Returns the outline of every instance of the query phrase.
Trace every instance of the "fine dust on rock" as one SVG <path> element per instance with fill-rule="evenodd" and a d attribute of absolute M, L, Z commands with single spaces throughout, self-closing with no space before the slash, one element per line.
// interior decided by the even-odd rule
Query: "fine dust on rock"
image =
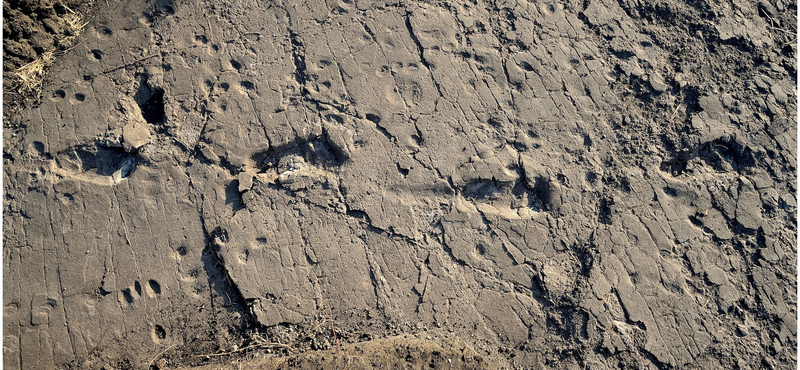
<path fill-rule="evenodd" d="M 796 230 L 797 153 L 796 2 L 781 0 L 753 2 L 519 1 L 253 1 L 111 0 L 94 4 L 79 43 L 55 60 L 42 87 L 40 104 L 13 112 L 13 130 L 4 130 L 4 364 L 9 368 L 157 369 L 194 366 L 339 367 L 613 369 L 793 368 L 797 363 Z M 23 61 L 22 46 L 5 50 L 4 59 Z M 33 40 L 18 30 L 6 41 Z"/>

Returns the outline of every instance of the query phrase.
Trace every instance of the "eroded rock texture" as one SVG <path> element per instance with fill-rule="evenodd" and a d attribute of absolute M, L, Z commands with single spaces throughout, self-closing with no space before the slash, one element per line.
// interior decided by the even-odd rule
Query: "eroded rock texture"
<path fill-rule="evenodd" d="M 794 34 L 795 2 L 561 1 L 388 2 L 374 1 L 185 1 L 153 3 L 100 1 L 84 41 L 55 65 L 39 107 L 24 111 L 4 138 L 4 361 L 7 368 L 101 367 L 107 364 L 144 368 L 162 351 L 189 355 L 219 351 L 247 330 L 300 327 L 330 313 L 343 337 L 357 332 L 376 337 L 405 332 L 450 331 L 515 368 L 794 368 L 796 361 L 796 72 L 794 40 L 775 36 L 778 31 Z"/>

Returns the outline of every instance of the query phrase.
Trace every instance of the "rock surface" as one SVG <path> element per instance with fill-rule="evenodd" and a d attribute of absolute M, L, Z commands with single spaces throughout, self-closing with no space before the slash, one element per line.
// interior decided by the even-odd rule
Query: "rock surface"
<path fill-rule="evenodd" d="M 4 364 L 8 369 L 76 368 L 143 368 L 227 362 L 265 354 L 286 355 L 372 340 L 375 346 L 421 349 L 381 338 L 401 334 L 430 335 L 433 341 L 456 336 L 476 350 L 475 368 L 783 368 L 795 368 L 797 340 L 796 202 L 797 122 L 795 39 L 796 2 L 718 3 L 645 2 L 605 0 L 546 2 L 484 1 L 431 3 L 419 1 L 113 1 L 97 3 L 82 42 L 55 63 L 38 107 L 22 110 L 4 132 Z M 314 355 L 296 363 L 312 368 Z M 383 357 L 394 352 L 370 349 Z"/>

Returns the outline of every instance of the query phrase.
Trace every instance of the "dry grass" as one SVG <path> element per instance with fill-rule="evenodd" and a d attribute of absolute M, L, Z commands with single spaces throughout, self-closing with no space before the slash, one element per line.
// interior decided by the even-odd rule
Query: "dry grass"
<path fill-rule="evenodd" d="M 30 63 L 17 69 L 16 74 L 20 86 L 21 94 L 26 95 L 29 93 L 38 91 L 41 86 L 47 68 L 51 65 L 55 58 L 54 56 L 54 52 L 50 51 L 43 54 Z"/>
<path fill-rule="evenodd" d="M 48 68 L 54 61 L 56 57 L 56 51 L 51 50 L 43 53 L 32 62 L 25 65 L 17 69 L 15 73 L 21 95 L 38 94 Z M 68 12 L 60 18 L 65 23 L 66 35 L 58 41 L 65 50 L 60 53 L 71 50 L 81 33 L 83 29 L 89 22 L 84 22 L 84 17 L 79 13 L 67 8 Z"/>
<path fill-rule="evenodd" d="M 364 370 L 377 368 L 388 369 L 460 369 L 467 370 L 510 369 L 509 364 L 501 357 L 480 354 L 469 344 L 454 336 L 443 335 L 439 336 L 433 333 L 419 335 L 403 335 L 343 345 L 340 349 L 331 349 L 319 351 L 309 351 L 286 356 L 269 355 L 233 357 L 228 360 L 191 367 L 185 365 L 175 364 L 177 369 L 190 370 L 292 369 L 315 369 Z M 435 338 L 431 338 L 429 334 L 434 334 Z"/>

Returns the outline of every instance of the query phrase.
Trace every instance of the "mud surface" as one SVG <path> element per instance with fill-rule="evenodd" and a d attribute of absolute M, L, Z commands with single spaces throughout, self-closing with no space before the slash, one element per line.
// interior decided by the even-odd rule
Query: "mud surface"
<path fill-rule="evenodd" d="M 408 367 L 460 368 L 637 369 L 795 369 L 797 341 L 796 165 L 797 159 L 796 1 L 691 1 L 403 1 L 107 1 L 96 2 L 80 42 L 56 61 L 42 88 L 40 105 L 13 114 L 4 133 L 4 365 L 10 369 L 73 368 L 139 369 L 210 365 L 316 368 L 321 363 L 365 368 L 404 360 Z"/>

